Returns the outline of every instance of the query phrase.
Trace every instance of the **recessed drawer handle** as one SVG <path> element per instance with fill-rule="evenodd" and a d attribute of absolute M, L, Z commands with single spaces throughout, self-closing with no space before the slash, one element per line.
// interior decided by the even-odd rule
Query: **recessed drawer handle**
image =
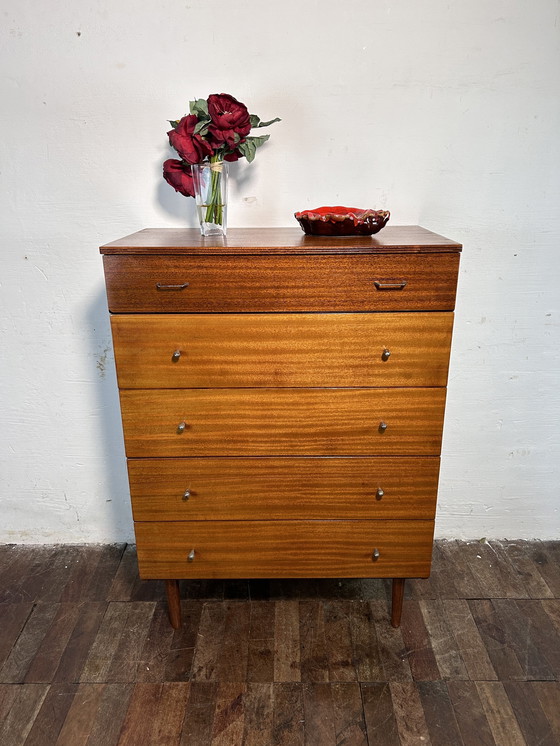
<path fill-rule="evenodd" d="M 171 290 L 179 291 L 184 289 L 190 286 L 188 282 L 182 284 L 174 285 L 168 285 L 157 282 L 156 284 L 156 288 L 158 291 Z"/>
<path fill-rule="evenodd" d="M 407 280 L 395 281 L 382 281 L 374 280 L 375 287 L 379 290 L 402 289 L 407 285 Z"/>
<path fill-rule="evenodd" d="M 377 547 L 373 550 L 372 557 L 372 562 L 376 562 L 379 558 L 380 556 L 380 552 Z"/>
<path fill-rule="evenodd" d="M 388 424 L 382 421 L 379 425 L 379 432 L 383 433 L 384 432 L 385 432 L 388 426 L 386 425 Z"/>

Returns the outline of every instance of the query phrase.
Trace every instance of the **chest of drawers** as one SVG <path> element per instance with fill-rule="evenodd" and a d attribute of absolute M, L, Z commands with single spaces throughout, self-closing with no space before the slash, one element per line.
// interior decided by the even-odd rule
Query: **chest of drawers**
<path fill-rule="evenodd" d="M 376 577 L 393 579 L 392 624 L 400 624 L 405 577 L 428 577 L 430 570 L 442 430 L 460 245 L 419 227 L 388 227 L 374 238 L 334 239 L 304 236 L 298 229 L 233 229 L 226 239 L 203 239 L 195 230 L 147 229 L 102 247 L 119 389 L 140 575 L 146 579 L 165 579 L 171 624 L 180 626 L 179 579 L 220 578 Z"/>

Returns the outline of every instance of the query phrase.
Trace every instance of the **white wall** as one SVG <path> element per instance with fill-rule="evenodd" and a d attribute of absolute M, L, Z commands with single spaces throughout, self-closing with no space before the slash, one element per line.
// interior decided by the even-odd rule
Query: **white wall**
<path fill-rule="evenodd" d="M 294 210 L 332 203 L 385 207 L 392 211 L 392 224 L 419 224 L 464 243 L 446 421 L 437 534 L 447 537 L 559 538 L 559 309 L 560 264 L 559 217 L 560 48 L 559 3 L 555 0 L 475 0 L 453 3 L 441 0 L 335 0 L 274 2 L 207 0 L 111 0 L 3 0 L 1 13 L 0 156 L 2 271 L 3 432 L 0 503 L 0 542 L 98 542 L 133 538 L 110 335 L 98 245 L 144 227 L 193 225 L 193 202 L 175 194 L 160 178 L 161 163 L 168 155 L 165 120 L 184 115 L 188 99 L 222 91 L 232 93 L 263 117 L 282 116 L 252 167 L 238 166 L 231 194 L 230 226 L 293 225 Z"/>

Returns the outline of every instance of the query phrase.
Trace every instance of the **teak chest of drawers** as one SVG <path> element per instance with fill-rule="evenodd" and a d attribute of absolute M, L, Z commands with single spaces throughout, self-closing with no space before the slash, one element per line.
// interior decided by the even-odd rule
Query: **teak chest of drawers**
<path fill-rule="evenodd" d="M 195 230 L 147 229 L 102 247 L 119 387 L 140 577 L 165 580 L 171 623 L 180 626 L 179 578 L 376 577 L 393 579 L 392 624 L 400 624 L 405 577 L 428 577 L 430 570 L 442 430 L 460 245 L 417 226 L 388 227 L 375 237 L 335 239 L 304 236 L 298 229 L 233 229 L 226 239 L 203 239 Z"/>

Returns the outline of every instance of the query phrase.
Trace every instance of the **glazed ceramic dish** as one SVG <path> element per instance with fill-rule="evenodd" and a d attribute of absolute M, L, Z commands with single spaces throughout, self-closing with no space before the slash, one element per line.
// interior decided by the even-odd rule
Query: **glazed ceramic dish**
<path fill-rule="evenodd" d="M 328 236 L 346 236 L 373 235 L 382 229 L 389 220 L 390 212 L 385 210 L 362 209 L 338 206 L 326 206 L 318 208 L 295 213 L 295 217 L 300 224 L 304 232 L 309 235 Z"/>

